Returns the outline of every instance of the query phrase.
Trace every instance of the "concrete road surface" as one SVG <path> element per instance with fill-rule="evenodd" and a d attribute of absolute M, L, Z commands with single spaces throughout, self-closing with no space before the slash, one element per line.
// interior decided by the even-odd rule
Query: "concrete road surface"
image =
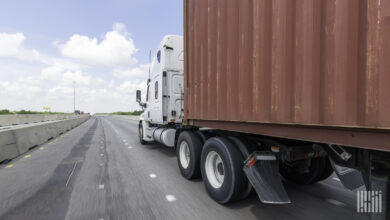
<path fill-rule="evenodd" d="M 337 178 L 332 177 L 322 182 L 309 186 L 285 185 L 293 203 L 286 205 L 261 204 L 255 194 L 243 201 L 224 206 L 217 204 L 207 194 L 201 180 L 189 181 L 183 178 L 179 171 L 174 150 L 155 144 L 144 146 L 139 144 L 137 134 L 137 122 L 109 116 L 104 117 L 93 117 L 88 121 L 75 129 L 47 143 L 8 163 L 0 166 L 0 219 L 73 219 L 93 219 L 97 220 L 120 219 L 178 219 L 182 220 L 199 219 L 310 219 L 367 219 L 367 217 L 356 213 L 356 194 L 343 188 Z"/>

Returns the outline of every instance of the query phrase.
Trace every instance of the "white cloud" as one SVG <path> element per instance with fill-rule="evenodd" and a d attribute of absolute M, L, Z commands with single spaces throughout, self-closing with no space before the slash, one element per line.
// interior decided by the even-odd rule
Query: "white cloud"
<path fill-rule="evenodd" d="M 136 90 L 140 90 L 144 89 L 146 84 L 143 82 L 141 82 L 137 80 L 135 81 L 126 81 L 119 85 L 116 89 L 116 91 L 120 92 L 135 93 Z"/>
<path fill-rule="evenodd" d="M 38 60 L 42 59 L 38 51 L 25 49 L 22 45 L 22 44 L 25 40 L 26 39 L 23 33 L 10 34 L 8 33 L 0 33 L 0 56 L 7 57 L 18 58 L 16 59 L 35 61 L 33 60 Z"/>
<path fill-rule="evenodd" d="M 121 69 L 123 68 L 114 69 L 113 71 L 113 75 L 118 78 L 137 78 L 141 77 L 146 78 L 148 73 L 149 68 L 149 64 L 144 64 L 134 68 Z"/>
<path fill-rule="evenodd" d="M 63 68 L 57 65 L 53 65 L 55 66 L 50 66 L 43 69 L 42 68 L 41 74 L 41 78 L 44 80 L 55 80 L 59 78 L 64 70 Z"/>
<path fill-rule="evenodd" d="M 107 112 L 140 110 L 139 106 L 135 99 L 135 91 L 139 89 L 145 94 L 146 84 L 144 80 L 147 76 L 149 65 L 145 64 L 139 65 L 135 59 L 136 47 L 124 24 L 116 23 L 111 31 L 107 32 L 102 40 L 92 37 L 75 34 L 65 43 L 57 42 L 48 44 L 59 49 L 61 55 L 57 57 L 49 57 L 34 50 L 27 49 L 22 45 L 26 38 L 23 33 L 13 34 L 0 33 L 0 61 L 1 65 L 0 72 L 0 97 L 2 108 L 7 108 L 13 110 L 25 109 L 34 110 L 41 110 L 45 106 L 51 107 L 52 111 L 62 111 L 69 112 L 73 111 L 73 82 L 76 82 L 76 108 L 88 112 Z M 7 64 L 8 60 L 1 60 L 2 56 L 17 60 L 16 64 Z M 18 70 L 13 72 L 7 71 L 14 68 L 17 64 Z M 32 63 L 27 61 L 39 61 Z"/>
<path fill-rule="evenodd" d="M 114 80 L 110 80 L 110 82 L 108 88 L 112 89 L 113 88 L 115 87 L 115 81 Z"/>
<path fill-rule="evenodd" d="M 97 38 L 91 38 L 83 35 L 75 34 L 64 44 L 60 45 L 61 53 L 65 56 L 71 58 L 80 62 L 92 65 L 113 67 L 120 66 L 132 66 L 138 61 L 133 57 L 137 50 L 132 39 L 127 32 L 124 25 L 119 23 L 115 23 L 112 31 L 106 33 L 103 40 L 100 43 Z"/>

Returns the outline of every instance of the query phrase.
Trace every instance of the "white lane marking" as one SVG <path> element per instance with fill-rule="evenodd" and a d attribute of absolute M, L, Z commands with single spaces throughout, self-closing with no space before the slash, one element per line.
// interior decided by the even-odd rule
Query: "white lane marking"
<path fill-rule="evenodd" d="M 152 178 L 156 178 L 158 176 L 156 174 L 152 173 L 148 175 L 150 176 L 148 177 Z"/>
<path fill-rule="evenodd" d="M 130 146 L 129 145 L 128 149 L 132 149 L 134 147 Z"/>
<path fill-rule="evenodd" d="M 101 163 L 98 165 L 102 166 L 105 164 Z"/>
<path fill-rule="evenodd" d="M 127 142 L 128 141 L 124 139 L 123 142 Z"/>
<path fill-rule="evenodd" d="M 341 207 L 345 207 L 348 206 L 344 203 L 333 199 L 327 199 L 328 202 L 334 205 Z"/>
<path fill-rule="evenodd" d="M 104 189 L 104 184 L 102 184 L 98 186 L 98 189 Z"/>
<path fill-rule="evenodd" d="M 165 196 L 168 202 L 173 202 L 177 200 L 175 196 L 173 195 L 167 195 Z"/>
<path fill-rule="evenodd" d="M 340 179 L 336 177 L 334 177 L 331 179 L 338 181 L 340 181 Z"/>
<path fill-rule="evenodd" d="M 125 145 L 128 145 L 128 143 L 125 143 Z"/>
<path fill-rule="evenodd" d="M 76 161 L 72 170 L 68 178 L 65 186 L 67 187 L 72 176 L 77 165 L 77 161 Z"/>
<path fill-rule="evenodd" d="M 104 155 L 105 154 L 101 154 L 99 155 L 103 157 Z"/>

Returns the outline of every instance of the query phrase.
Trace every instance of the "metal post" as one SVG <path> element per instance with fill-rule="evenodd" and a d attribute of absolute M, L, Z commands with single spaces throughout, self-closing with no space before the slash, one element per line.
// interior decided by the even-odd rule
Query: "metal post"
<path fill-rule="evenodd" d="M 75 81 L 73 81 L 74 93 L 74 109 L 73 113 L 75 114 L 75 109 L 76 111 L 75 104 Z"/>

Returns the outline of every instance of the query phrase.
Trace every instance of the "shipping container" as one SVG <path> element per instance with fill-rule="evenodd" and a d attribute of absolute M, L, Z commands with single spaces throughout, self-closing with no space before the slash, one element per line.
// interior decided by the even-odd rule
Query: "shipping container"
<path fill-rule="evenodd" d="M 334 144 L 390 151 L 390 52 L 390 0 L 184 0 L 184 98 L 184 106 L 185 124 L 240 132 Z"/>

